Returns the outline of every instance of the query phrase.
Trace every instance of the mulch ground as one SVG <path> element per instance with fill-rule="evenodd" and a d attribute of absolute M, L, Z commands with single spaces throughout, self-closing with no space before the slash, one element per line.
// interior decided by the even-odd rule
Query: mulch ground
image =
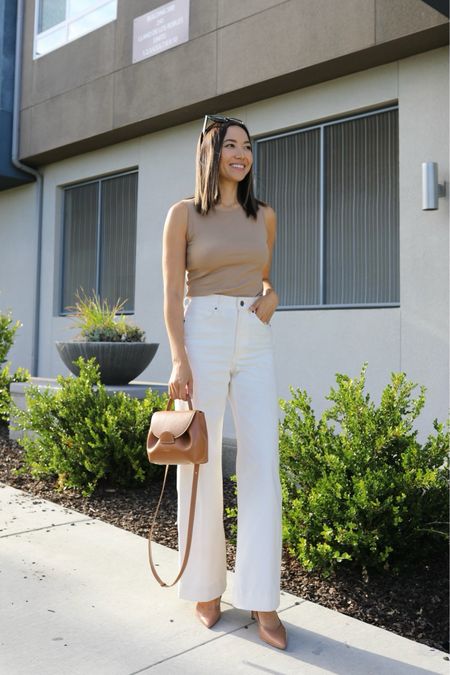
<path fill-rule="evenodd" d="M 443 651 L 449 652 L 449 606 L 448 555 L 411 565 L 407 572 L 396 575 L 389 571 L 364 575 L 350 567 L 342 568 L 326 580 L 317 573 L 307 572 L 285 549 L 282 564 L 282 589 L 305 599 Z M 159 480 L 147 487 L 136 489 L 115 489 L 104 487 L 89 497 L 83 497 L 73 490 L 58 491 L 51 480 L 36 480 L 27 475 L 17 475 L 15 471 L 23 466 L 23 449 L 8 437 L 7 429 L 0 426 L 0 481 L 14 487 L 122 528 L 141 536 L 147 536 L 149 524 L 162 486 Z M 171 468 L 154 540 L 171 548 L 177 548 L 175 468 Z M 234 484 L 228 479 L 224 479 L 224 502 L 226 506 L 235 506 Z M 235 551 L 232 544 L 227 543 L 228 570 L 234 570 Z M 230 533 L 230 523 L 225 519 L 227 538 Z"/>

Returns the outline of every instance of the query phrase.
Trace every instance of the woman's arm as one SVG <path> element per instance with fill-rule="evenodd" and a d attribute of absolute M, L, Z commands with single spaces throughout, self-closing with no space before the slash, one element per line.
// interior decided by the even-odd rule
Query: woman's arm
<path fill-rule="evenodd" d="M 273 249 L 276 237 L 276 213 L 272 207 L 268 206 L 260 208 L 264 208 L 264 217 L 267 233 L 267 240 L 269 251 L 269 255 L 267 263 L 262 272 L 263 290 L 263 295 L 254 302 L 250 308 L 264 322 L 268 324 L 279 303 L 279 298 L 272 285 L 270 278 L 270 274 L 272 259 Z"/>
<path fill-rule="evenodd" d="M 192 374 L 185 349 L 184 338 L 184 315 L 183 306 L 186 259 L 187 205 L 182 202 L 178 202 L 169 209 L 164 226 L 163 237 L 163 250 L 162 261 L 164 292 L 164 318 L 170 346 L 173 366 L 169 384 L 169 394 L 171 398 L 187 399 L 186 394 L 193 395 L 193 387 Z"/>

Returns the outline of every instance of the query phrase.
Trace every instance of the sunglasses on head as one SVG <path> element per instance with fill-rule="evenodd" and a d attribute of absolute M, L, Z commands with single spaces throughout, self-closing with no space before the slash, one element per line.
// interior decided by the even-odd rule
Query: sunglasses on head
<path fill-rule="evenodd" d="M 201 134 L 201 140 L 203 140 L 203 136 L 213 127 L 215 123 L 223 123 L 234 122 L 242 126 L 244 123 L 243 121 L 237 118 L 223 116 L 221 115 L 205 115 L 203 127 Z M 211 120 L 212 123 L 208 125 L 208 120 Z"/>

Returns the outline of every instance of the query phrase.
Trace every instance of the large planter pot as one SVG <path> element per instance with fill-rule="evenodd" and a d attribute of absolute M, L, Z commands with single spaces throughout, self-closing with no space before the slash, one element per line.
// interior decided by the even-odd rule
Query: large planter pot
<path fill-rule="evenodd" d="M 79 368 L 72 362 L 81 356 L 86 360 L 95 357 L 99 365 L 101 381 L 104 384 L 126 384 L 137 377 L 150 363 L 157 351 L 159 343 L 131 342 L 92 342 L 74 341 L 68 342 L 56 341 L 56 347 L 63 361 L 72 373 L 79 376 Z"/>

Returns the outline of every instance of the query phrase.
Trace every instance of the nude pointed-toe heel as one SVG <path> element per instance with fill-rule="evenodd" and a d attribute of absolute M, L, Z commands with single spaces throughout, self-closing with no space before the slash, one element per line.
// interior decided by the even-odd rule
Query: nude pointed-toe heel
<path fill-rule="evenodd" d="M 287 643 L 287 635 L 285 627 L 279 619 L 279 625 L 274 629 L 269 629 L 263 626 L 260 621 L 259 616 L 257 611 L 252 611 L 251 614 L 252 619 L 255 619 L 257 623 L 259 636 L 262 640 L 272 646 L 282 650 L 286 649 Z"/>
<path fill-rule="evenodd" d="M 196 615 L 200 622 L 208 628 L 210 628 L 216 624 L 221 617 L 221 611 L 220 607 L 221 595 L 214 606 L 206 608 L 201 606 L 197 603 L 195 611 Z"/>

